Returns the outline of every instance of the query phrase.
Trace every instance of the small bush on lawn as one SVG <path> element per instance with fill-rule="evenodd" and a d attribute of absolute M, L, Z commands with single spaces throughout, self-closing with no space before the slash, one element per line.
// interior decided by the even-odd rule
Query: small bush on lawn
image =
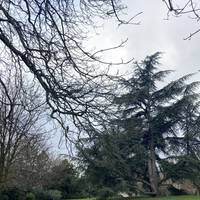
<path fill-rule="evenodd" d="M 107 187 L 105 187 L 101 189 L 98 191 L 98 198 L 96 199 L 101 200 L 103 200 L 108 199 L 108 198 L 113 196 L 114 194 L 113 190 Z"/>
<path fill-rule="evenodd" d="M 48 191 L 49 197 L 50 199 L 48 200 L 60 200 L 62 197 L 62 195 L 60 191 L 56 190 L 50 190 Z"/>
<path fill-rule="evenodd" d="M 34 194 L 30 192 L 31 193 L 27 193 L 25 199 L 26 200 L 36 200 L 35 195 Z"/>
<path fill-rule="evenodd" d="M 35 192 L 34 190 L 35 198 L 37 200 L 60 200 L 62 197 L 62 195 L 60 191 L 56 190 L 36 190 Z"/>
<path fill-rule="evenodd" d="M 49 196 L 47 192 L 48 191 L 40 190 L 36 190 L 32 193 L 34 193 L 36 200 L 49 200 Z"/>

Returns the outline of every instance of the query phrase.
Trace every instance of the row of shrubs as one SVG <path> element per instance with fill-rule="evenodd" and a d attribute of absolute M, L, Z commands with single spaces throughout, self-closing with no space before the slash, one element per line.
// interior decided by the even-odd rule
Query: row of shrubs
<path fill-rule="evenodd" d="M 5 189 L 0 189 L 0 200 L 60 200 L 68 198 L 76 198 L 76 199 L 85 197 L 90 195 L 86 194 L 84 195 L 80 193 L 79 196 L 67 196 L 60 191 L 58 190 L 38 190 L 24 191 L 18 188 L 7 188 Z M 97 199 L 100 200 L 104 200 L 114 195 L 113 191 L 109 188 L 104 187 L 98 191 L 98 193 L 92 195 L 93 196 L 97 196 Z"/>
<path fill-rule="evenodd" d="M 61 200 L 62 198 L 62 193 L 60 191 L 56 190 L 42 190 L 24 191 L 20 190 L 16 188 L 11 188 L 7 189 L 1 190 L 0 195 L 0 200 Z"/>
<path fill-rule="evenodd" d="M 62 196 L 61 192 L 57 190 L 49 190 L 47 191 L 40 191 L 30 192 L 26 194 L 25 200 L 61 200 Z"/>
<path fill-rule="evenodd" d="M 62 200 L 68 198 L 61 191 L 57 190 L 41 190 L 23 191 L 17 188 L 8 188 L 6 189 L 1 189 L 0 192 L 0 200 Z M 98 200 L 113 199 L 112 197 L 115 197 L 115 199 L 122 199 L 117 195 L 116 197 L 116 194 L 112 189 L 105 187 L 102 188 L 97 191 L 99 192 L 94 193 L 92 196 L 94 196 L 98 197 L 96 199 Z M 169 188 L 170 194 L 177 195 L 181 195 L 186 194 L 185 192 L 181 190 L 177 190 L 176 188 Z M 82 198 L 87 196 L 91 196 L 91 195 L 86 194 L 84 195 L 78 194 L 81 196 L 71 196 L 70 198 L 77 198 L 75 199 Z"/>

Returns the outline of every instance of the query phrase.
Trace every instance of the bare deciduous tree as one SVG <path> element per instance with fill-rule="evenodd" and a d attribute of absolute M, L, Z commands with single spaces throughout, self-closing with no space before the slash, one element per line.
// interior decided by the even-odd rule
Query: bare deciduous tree
<path fill-rule="evenodd" d="M 99 72 L 100 64 L 109 67 L 112 63 L 103 62 L 100 58 L 100 55 L 107 50 L 102 50 L 90 52 L 84 46 L 82 42 L 87 37 L 88 25 L 95 26 L 96 18 L 101 16 L 101 18 L 115 16 L 120 24 L 125 23 L 130 23 L 120 19 L 118 13 L 124 8 L 119 0 L 97 0 L 93 1 L 85 0 L 47 0 L 43 1 L 39 0 L 0 0 L 0 40 L 5 52 L 0 58 L 4 60 L 5 55 L 16 61 L 19 68 L 23 68 L 31 72 L 45 93 L 46 101 L 52 112 L 51 116 L 56 118 L 64 126 L 61 115 L 67 115 L 72 117 L 74 123 L 80 122 L 80 118 L 84 118 L 87 113 L 87 119 L 93 119 L 94 115 L 98 116 L 106 110 L 106 105 L 102 106 L 101 102 L 106 100 L 105 95 L 109 92 L 110 86 L 107 80 L 107 70 Z"/>
<path fill-rule="evenodd" d="M 0 80 L 0 183 L 5 183 L 7 179 L 10 169 L 13 164 L 21 151 L 27 143 L 32 141 L 39 137 L 42 129 L 42 124 L 44 121 L 42 116 L 45 109 L 43 105 L 42 99 L 40 93 L 34 89 L 34 85 L 30 84 L 28 85 L 22 81 L 22 76 L 19 71 L 13 67 L 6 67 L 6 73 L 1 73 Z"/>
<path fill-rule="evenodd" d="M 174 15 L 179 17 L 180 16 L 187 14 L 189 15 L 191 19 L 196 20 L 194 21 L 199 22 L 200 18 L 200 5 L 199 1 L 195 0 L 185 0 L 181 1 L 173 0 L 163 0 L 163 1 L 166 5 L 170 13 L 171 11 Z M 198 30 L 195 30 L 191 33 L 184 39 L 190 39 L 196 34 L 200 32 L 200 29 L 196 29 Z"/>
<path fill-rule="evenodd" d="M 10 170 L 9 177 L 9 181 L 6 185 L 13 187 L 20 187 L 20 188 L 25 190 L 35 188 L 43 188 L 47 183 L 48 176 L 52 166 L 52 162 L 53 162 L 51 157 L 48 145 L 47 146 L 46 141 L 42 134 L 39 134 L 33 138 L 33 137 L 27 141 L 25 139 L 23 142 L 23 147 L 17 156 Z"/>

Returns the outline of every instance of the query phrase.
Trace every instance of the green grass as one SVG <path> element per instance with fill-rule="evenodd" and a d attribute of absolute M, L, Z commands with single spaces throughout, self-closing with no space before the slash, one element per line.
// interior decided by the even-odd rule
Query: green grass
<path fill-rule="evenodd" d="M 187 195 L 185 196 L 172 196 L 166 197 L 150 198 L 133 198 L 133 200 L 200 200 L 200 196 L 191 196 Z M 96 200 L 93 198 L 88 198 L 86 199 L 75 199 L 78 200 Z"/>
<path fill-rule="evenodd" d="M 191 196 L 185 195 L 187 196 L 173 196 L 165 197 L 151 198 L 137 198 L 137 200 L 200 200 L 200 196 Z"/>

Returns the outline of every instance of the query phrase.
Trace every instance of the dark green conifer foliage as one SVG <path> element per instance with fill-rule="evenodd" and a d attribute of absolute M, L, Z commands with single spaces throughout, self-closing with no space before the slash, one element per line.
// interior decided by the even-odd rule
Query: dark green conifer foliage
<path fill-rule="evenodd" d="M 163 157 L 170 156 L 172 152 L 176 152 L 174 155 L 178 157 L 177 152 L 182 152 L 186 150 L 186 154 L 191 153 L 197 150 L 193 150 L 195 141 L 197 141 L 196 136 L 199 127 L 197 123 L 198 113 L 198 104 L 196 104 L 198 96 L 194 91 L 199 84 L 198 82 L 187 83 L 188 79 L 194 74 L 190 74 L 182 77 L 175 81 L 173 81 L 163 87 L 159 88 L 159 82 L 163 82 L 165 77 L 173 71 L 168 70 L 164 71 L 159 71 L 158 69 L 160 53 L 156 53 L 151 56 L 145 58 L 146 59 L 140 63 L 136 63 L 132 77 L 122 82 L 126 92 L 118 97 L 116 97 L 114 102 L 119 106 L 119 120 L 116 122 L 128 132 L 133 132 L 134 135 L 137 129 L 137 133 L 140 140 L 140 143 L 145 149 L 147 168 L 147 179 L 145 181 L 149 187 L 149 192 L 153 195 L 159 195 L 159 186 L 162 181 L 160 175 L 163 169 L 160 164 Z M 192 130 L 187 126 L 194 127 Z M 178 137 L 182 134 L 181 138 Z M 181 140 L 183 145 L 182 146 L 180 140 Z M 193 117 L 189 115 L 195 115 Z M 193 112 L 194 109 L 196 113 Z"/>
<path fill-rule="evenodd" d="M 90 180 L 98 187 L 112 188 L 115 192 L 120 191 L 137 191 L 155 196 L 160 194 L 160 186 L 168 180 L 192 179 L 195 185 L 200 185 L 199 178 L 200 178 L 199 167 L 199 146 L 200 142 L 199 137 L 200 120 L 199 113 L 199 96 L 196 91 L 197 87 L 199 86 L 199 82 L 188 82 L 193 74 L 189 74 L 169 83 L 165 84 L 166 76 L 172 72 L 171 70 L 159 71 L 158 67 L 161 53 L 156 53 L 151 56 L 146 57 L 144 61 L 135 64 L 133 72 L 130 78 L 126 79 L 121 79 L 119 85 L 121 85 L 120 90 L 121 94 L 114 98 L 113 104 L 118 108 L 116 114 L 117 118 L 111 119 L 111 123 L 110 127 L 105 127 L 101 134 L 95 133 L 95 129 L 90 135 L 94 135 L 86 142 L 85 140 L 86 147 L 80 148 L 79 155 L 84 163 L 87 163 L 86 168 L 86 173 Z M 192 165 L 191 171 L 187 166 Z"/>
<path fill-rule="evenodd" d="M 162 166 L 165 172 L 166 178 L 170 178 L 175 181 L 179 181 L 190 180 L 197 188 L 200 191 L 200 150 L 200 117 L 199 113 L 200 107 L 199 94 L 194 92 L 194 90 L 190 90 L 185 90 L 186 95 L 188 95 L 187 101 L 185 104 L 182 114 L 180 123 L 178 127 L 179 134 L 175 134 L 167 138 L 170 144 L 171 156 L 162 161 Z M 189 89 L 193 86 L 193 89 L 198 86 L 198 82 L 194 82 L 189 86 Z"/>
<path fill-rule="evenodd" d="M 122 191 L 131 192 L 136 191 L 136 180 L 140 180 L 144 178 L 143 176 L 146 169 L 144 152 L 143 146 L 131 143 L 130 144 L 130 140 L 137 141 L 136 134 L 129 134 L 126 132 L 122 132 L 115 127 L 106 130 L 101 134 L 93 138 L 92 144 L 79 151 L 79 155 L 84 163 L 87 163 L 86 168 L 86 175 L 89 180 L 92 184 L 96 186 L 97 190 L 101 190 L 103 188 L 109 188 L 115 193 Z"/>

